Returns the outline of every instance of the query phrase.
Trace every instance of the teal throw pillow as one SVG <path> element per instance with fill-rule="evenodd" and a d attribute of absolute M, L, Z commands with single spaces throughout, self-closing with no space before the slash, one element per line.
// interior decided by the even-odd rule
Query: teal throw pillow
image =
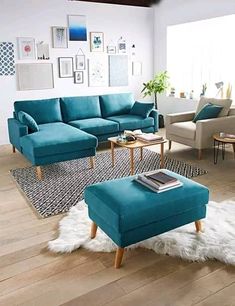
<path fill-rule="evenodd" d="M 36 122 L 33 118 L 33 117 L 26 113 L 27 112 L 20 111 L 18 114 L 18 118 L 21 123 L 28 126 L 28 127 L 31 132 L 35 132 L 39 131 L 39 128 Z"/>
<path fill-rule="evenodd" d="M 147 118 L 154 107 L 154 103 L 152 102 L 140 102 L 136 101 L 132 107 L 130 111 L 130 114 L 135 115 L 142 116 L 143 118 Z"/>
<path fill-rule="evenodd" d="M 217 118 L 219 114 L 223 108 L 222 106 L 216 105 L 211 103 L 207 103 L 199 112 L 194 118 L 193 121 L 195 123 L 199 120 L 209 119 L 216 118 Z"/>

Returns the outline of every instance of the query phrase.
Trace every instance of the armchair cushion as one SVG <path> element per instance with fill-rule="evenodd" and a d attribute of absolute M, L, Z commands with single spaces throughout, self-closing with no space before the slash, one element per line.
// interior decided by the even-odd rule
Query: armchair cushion
<path fill-rule="evenodd" d="M 190 121 L 185 121 L 187 122 L 180 122 L 174 123 L 170 126 L 170 130 L 169 133 L 180 136 L 180 137 L 185 138 L 191 139 L 194 140 L 196 135 L 196 125 L 194 122 Z"/>
<path fill-rule="evenodd" d="M 197 107 L 196 114 L 197 115 L 204 106 L 209 103 L 214 104 L 218 106 L 222 106 L 223 108 L 219 114 L 218 117 L 223 117 L 228 115 L 232 101 L 231 99 L 222 99 L 208 98 L 202 97 L 199 102 Z"/>
<path fill-rule="evenodd" d="M 141 116 L 144 118 L 147 118 L 152 110 L 154 106 L 154 103 L 152 102 L 148 103 L 144 102 L 140 102 L 136 101 L 132 107 L 130 111 L 130 114 L 134 115 Z"/>
<path fill-rule="evenodd" d="M 39 128 L 36 122 L 33 118 L 33 117 L 26 113 L 27 112 L 20 111 L 18 114 L 19 121 L 23 124 L 27 126 L 28 126 L 28 127 L 31 132 L 35 132 L 39 131 Z"/>
<path fill-rule="evenodd" d="M 223 108 L 222 106 L 216 105 L 211 103 L 207 103 L 207 104 L 203 106 L 203 107 L 195 116 L 193 120 L 194 123 L 198 121 L 199 120 L 209 119 L 213 118 L 217 118 L 219 114 Z"/>

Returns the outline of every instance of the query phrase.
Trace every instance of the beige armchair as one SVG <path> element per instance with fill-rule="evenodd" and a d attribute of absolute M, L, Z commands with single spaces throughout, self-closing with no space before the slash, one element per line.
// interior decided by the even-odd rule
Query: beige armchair
<path fill-rule="evenodd" d="M 168 114 L 166 117 L 166 137 L 169 141 L 169 150 L 171 149 L 171 145 L 172 141 L 173 141 L 198 149 L 198 158 L 201 159 L 202 155 L 202 149 L 209 148 L 213 146 L 213 134 L 221 132 L 235 134 L 235 107 L 230 107 L 232 102 L 231 100 L 226 99 L 222 100 L 216 99 L 210 99 L 202 98 L 199 102 L 197 109 L 195 112 L 189 112 L 173 114 Z M 203 106 L 209 102 L 219 105 L 225 106 L 217 118 L 202 120 L 197 121 L 196 123 L 192 122 L 196 112 L 198 113 Z"/>

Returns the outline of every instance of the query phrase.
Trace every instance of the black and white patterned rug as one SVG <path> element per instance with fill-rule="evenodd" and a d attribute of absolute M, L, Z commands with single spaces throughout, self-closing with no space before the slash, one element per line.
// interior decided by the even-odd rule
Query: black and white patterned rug
<path fill-rule="evenodd" d="M 43 173 L 43 180 L 39 181 L 35 174 L 35 167 L 30 167 L 10 170 L 10 172 L 29 201 L 43 219 L 44 218 L 68 211 L 73 206 L 77 204 L 83 198 L 83 194 L 85 187 L 98 182 L 128 176 L 130 171 L 129 154 L 129 150 L 121 149 L 115 150 L 115 167 L 111 167 L 111 156 L 110 152 L 106 152 L 98 153 L 95 159 L 95 169 L 89 169 L 89 159 L 86 158 L 63 162 L 45 166 L 42 167 Z M 140 161 L 139 151 L 135 150 L 135 173 L 140 173 L 153 170 L 160 168 L 160 154 L 144 148 L 143 153 L 143 160 Z M 206 171 L 194 165 L 186 164 L 185 162 L 169 158 L 165 156 L 165 168 L 190 178 L 208 173 Z"/>

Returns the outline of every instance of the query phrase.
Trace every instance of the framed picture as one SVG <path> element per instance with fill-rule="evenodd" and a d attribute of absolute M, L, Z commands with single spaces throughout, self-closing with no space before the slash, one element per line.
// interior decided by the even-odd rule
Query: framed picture
<path fill-rule="evenodd" d="M 104 33 L 102 32 L 90 32 L 90 51 L 93 52 L 103 52 L 104 50 Z"/>
<path fill-rule="evenodd" d="M 76 55 L 75 58 L 75 70 L 84 70 L 86 69 L 85 60 L 85 55 Z"/>
<path fill-rule="evenodd" d="M 121 37 L 118 41 L 118 53 L 123 54 L 125 54 L 127 51 L 126 41 Z"/>
<path fill-rule="evenodd" d="M 100 87 L 107 86 L 108 84 L 108 73 L 107 75 L 108 69 L 108 64 L 107 57 L 102 55 L 98 55 L 91 57 L 88 62 L 88 85 L 91 87 Z"/>
<path fill-rule="evenodd" d="M 87 35 L 86 20 L 86 16 L 82 15 L 68 15 L 69 36 L 69 40 L 72 41 L 87 41 Z"/>
<path fill-rule="evenodd" d="M 129 77 L 128 70 L 128 56 L 126 55 L 109 55 L 109 86 L 128 86 L 128 75 Z"/>
<path fill-rule="evenodd" d="M 68 32 L 66 27 L 53 26 L 52 29 L 52 48 L 68 48 Z"/>
<path fill-rule="evenodd" d="M 110 45 L 108 46 L 107 47 L 107 53 L 112 54 L 116 54 L 116 46 Z"/>
<path fill-rule="evenodd" d="M 23 60 L 28 59 L 30 60 L 35 59 L 35 42 L 34 38 L 26 37 L 19 37 L 17 38 L 18 46 L 19 59 Z"/>
<path fill-rule="evenodd" d="M 73 77 L 73 58 L 71 57 L 60 57 L 59 59 L 58 57 L 59 71 L 59 77 L 62 78 L 68 78 Z"/>
<path fill-rule="evenodd" d="M 39 43 L 37 43 L 37 59 L 40 60 L 48 60 L 50 59 L 49 54 L 49 44 L 48 44 L 41 42 Z"/>
<path fill-rule="evenodd" d="M 74 74 L 74 83 L 77 84 L 82 84 L 84 82 L 83 71 L 75 71 Z"/>
<path fill-rule="evenodd" d="M 132 62 L 132 75 L 135 76 L 141 76 L 142 74 L 142 62 Z"/>

